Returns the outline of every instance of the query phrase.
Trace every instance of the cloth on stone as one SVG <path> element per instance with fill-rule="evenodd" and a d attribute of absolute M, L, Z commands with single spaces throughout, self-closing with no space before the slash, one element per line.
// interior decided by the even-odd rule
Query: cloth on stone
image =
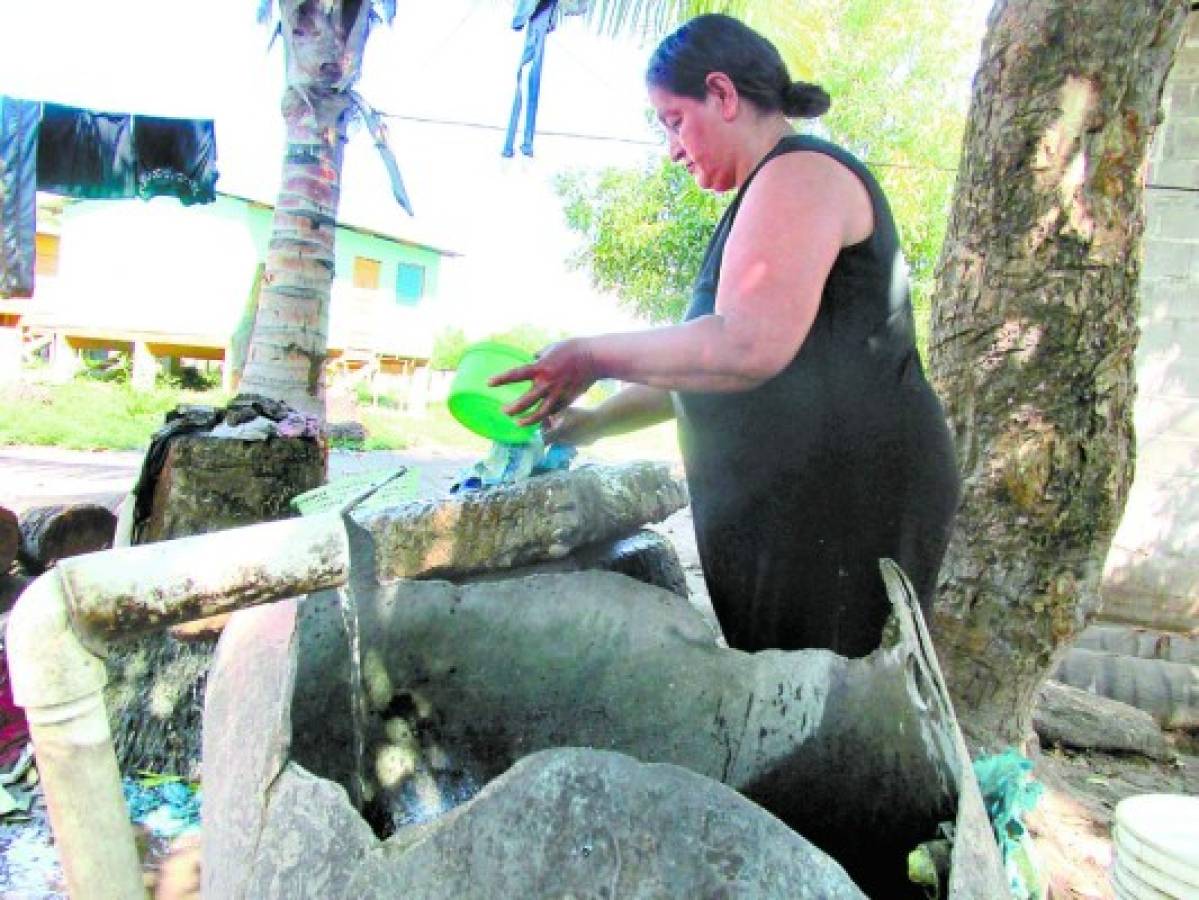
<path fill-rule="evenodd" d="M 546 447 L 539 434 L 527 443 L 514 445 L 495 441 L 487 458 L 474 464 L 462 472 L 450 489 L 451 494 L 464 493 L 516 482 L 541 474 L 568 469 L 577 454 L 575 447 L 557 444 Z"/>
<path fill-rule="evenodd" d="M 240 394 L 228 403 L 226 421 L 232 424 L 248 421 L 255 416 L 261 415 L 275 422 L 281 422 L 293 411 L 286 403 L 256 394 Z"/>
<path fill-rule="evenodd" d="M 33 295 L 35 276 L 36 234 L 37 151 L 38 129 L 42 104 L 0 96 L 0 297 L 29 297 Z"/>
<path fill-rule="evenodd" d="M 266 441 L 277 434 L 277 424 L 262 415 L 257 417 L 233 426 L 223 421 L 216 425 L 210 433 L 213 438 L 233 439 L 247 441 Z"/>
<path fill-rule="evenodd" d="M 514 30 L 526 29 L 526 37 L 516 75 L 516 88 L 502 155 L 506 157 L 512 157 L 523 102 L 522 83 L 526 66 L 530 66 L 527 80 L 528 101 L 520 152 L 527 156 L 532 156 L 544 57 L 547 35 L 556 27 L 559 17 L 557 0 L 541 0 L 535 4 L 518 0 L 516 15 L 513 22 Z"/>
<path fill-rule="evenodd" d="M 699 554 L 714 610 L 730 646 L 741 650 L 826 648 L 845 656 L 862 657 L 878 647 L 891 607 L 879 570 L 880 558 L 894 559 L 915 585 L 926 619 L 958 499 L 958 470 L 943 410 L 926 379 L 916 349 L 913 316 L 897 231 L 882 190 L 863 164 L 840 147 L 806 135 L 783 137 L 745 181 L 712 236 L 685 319 L 713 314 L 724 248 L 742 199 L 760 168 L 780 154 L 804 151 L 829 155 L 855 174 L 870 194 L 875 228 L 869 239 L 841 250 L 827 278 L 814 322 L 794 358 L 780 373 L 752 390 L 732 393 L 678 392 L 678 427 L 692 503 Z"/>
<path fill-rule="evenodd" d="M 205 406 L 180 406 L 166 414 L 164 425 L 153 434 L 132 492 L 135 498 L 133 521 L 133 542 L 137 543 L 150 516 L 155 486 L 165 464 L 170 442 L 182 435 L 209 431 L 222 417 L 222 412 L 216 408 Z"/>
<path fill-rule="evenodd" d="M 276 423 L 276 432 L 283 437 L 299 437 L 316 439 L 320 436 L 321 426 L 320 422 L 316 417 L 302 413 L 293 411 L 288 413 L 285 417 Z"/>

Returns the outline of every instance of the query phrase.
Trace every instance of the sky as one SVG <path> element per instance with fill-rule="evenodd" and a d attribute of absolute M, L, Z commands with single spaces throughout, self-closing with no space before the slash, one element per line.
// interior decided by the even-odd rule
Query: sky
<path fill-rule="evenodd" d="M 548 40 L 533 158 L 500 156 L 525 34 L 511 29 L 512 3 L 495 0 L 399 0 L 395 23 L 377 29 L 368 42 L 359 92 L 374 108 L 397 117 L 386 122 L 415 212 L 411 219 L 392 200 L 384 168 L 365 129 L 354 129 L 346 150 L 340 216 L 345 221 L 461 253 L 446 270 L 438 303 L 442 322 L 463 327 L 472 338 L 525 323 L 553 331 L 581 333 L 638 327 L 613 298 L 592 291 L 586 274 L 567 264 L 579 238 L 568 230 L 551 182 L 558 171 L 636 164 L 663 151 L 647 121 L 643 74 L 651 44 L 600 36 L 581 18 L 566 18 Z M 268 50 L 268 30 L 255 21 L 256 0 L 155 0 L 24 2 L 1 0 L 0 13 L 0 93 L 112 111 L 215 119 L 218 146 L 219 190 L 273 202 L 278 187 L 283 138 L 279 107 L 284 75 L 281 44 Z M 474 124 L 470 127 L 417 121 L 422 118 Z M 613 138 L 604 140 L 557 136 L 552 132 Z"/>

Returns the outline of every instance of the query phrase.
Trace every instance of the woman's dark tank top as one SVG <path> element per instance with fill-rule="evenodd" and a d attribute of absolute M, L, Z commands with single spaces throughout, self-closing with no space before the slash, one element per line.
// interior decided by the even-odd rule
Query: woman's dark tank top
<path fill-rule="evenodd" d="M 846 655 L 863 655 L 876 647 L 888 609 L 877 566 L 880 556 L 896 559 L 912 579 L 924 603 L 929 602 L 957 500 L 957 474 L 943 412 L 924 375 L 918 355 L 905 266 L 889 205 L 875 179 L 860 161 L 840 147 L 813 137 L 794 134 L 781 140 L 754 169 L 722 217 L 708 247 L 685 319 L 714 314 L 724 248 L 743 197 L 760 169 L 782 153 L 817 152 L 830 156 L 856 175 L 869 192 L 875 224 L 870 238 L 840 251 L 829 274 L 810 330 L 791 362 L 773 378 L 749 391 L 730 393 L 679 392 L 676 405 L 700 553 L 713 603 L 730 645 L 744 649 L 826 647 Z"/>

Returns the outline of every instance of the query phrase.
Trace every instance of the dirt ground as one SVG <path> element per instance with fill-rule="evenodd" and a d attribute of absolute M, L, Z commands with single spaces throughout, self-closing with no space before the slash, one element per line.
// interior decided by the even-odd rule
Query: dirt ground
<path fill-rule="evenodd" d="M 1199 794 L 1199 760 L 1194 743 L 1182 747 L 1175 762 L 1160 764 L 1137 757 L 1125 757 L 1048 748 L 1035 755 L 1035 776 L 1045 787 L 1044 795 L 1027 823 L 1044 869 L 1049 875 L 1051 898 L 1112 898 L 1108 872 L 1111 862 L 1110 824 L 1116 803 L 1127 796 L 1154 792 Z M 18 512 L 30 506 L 73 499 L 113 503 L 133 484 L 141 458 L 139 453 L 81 453 L 51 449 L 0 447 L 0 503 Z M 356 453 L 341 451 L 330 456 L 333 477 L 359 471 L 405 465 L 419 469 L 423 491 L 429 495 L 443 494 L 456 476 L 471 460 L 452 453 Z M 685 509 L 657 527 L 675 543 L 698 609 L 712 617 L 696 554 L 689 512 Z"/>

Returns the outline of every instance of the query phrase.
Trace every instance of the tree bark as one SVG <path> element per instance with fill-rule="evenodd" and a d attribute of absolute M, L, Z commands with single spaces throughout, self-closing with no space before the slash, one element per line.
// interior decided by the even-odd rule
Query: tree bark
<path fill-rule="evenodd" d="M 933 315 L 931 371 L 953 427 L 964 484 L 963 501 L 941 576 L 935 632 L 959 716 L 974 745 L 993 747 L 1029 736 L 1034 695 L 1063 650 L 1098 609 L 1101 569 L 1131 483 L 1134 458 L 1132 414 L 1145 163 L 1165 81 L 1178 46 L 1188 7 L 1186 0 L 999 0 L 991 14 L 974 87 L 949 229 L 938 268 Z"/>
<path fill-rule="evenodd" d="M 315 3 L 304 0 L 279 0 L 282 36 L 286 52 L 287 86 L 280 106 L 286 128 L 286 145 L 263 283 L 240 391 L 265 395 L 325 420 L 325 365 L 343 151 L 353 102 L 350 90 L 357 78 L 371 22 L 370 2 Z"/>

